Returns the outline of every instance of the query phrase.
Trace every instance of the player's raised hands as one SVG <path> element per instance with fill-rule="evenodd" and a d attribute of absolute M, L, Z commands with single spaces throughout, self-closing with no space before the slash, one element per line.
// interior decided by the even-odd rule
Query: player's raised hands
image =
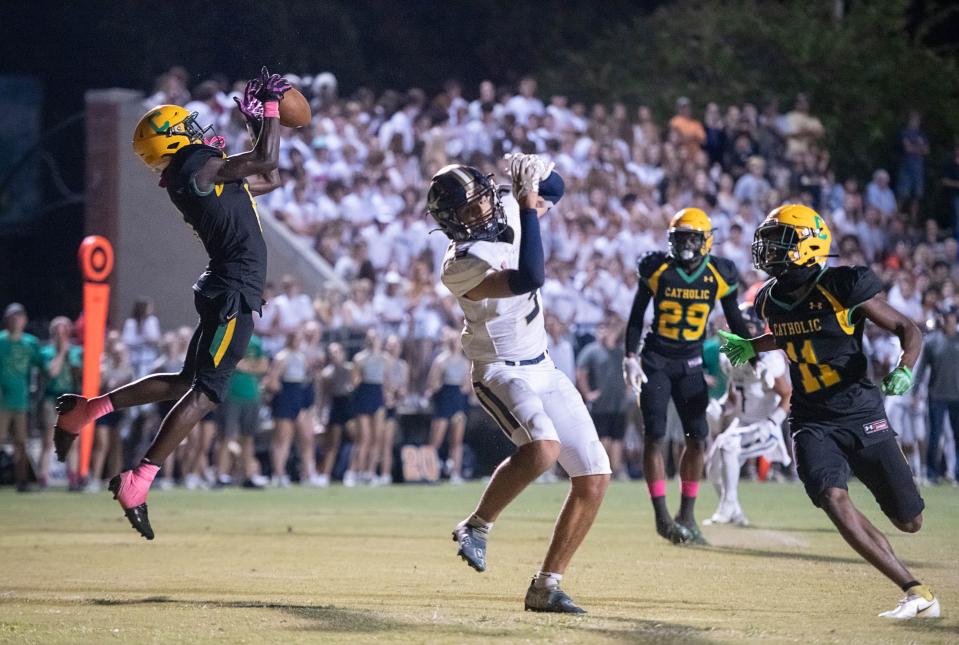
<path fill-rule="evenodd" d="M 255 97 L 262 101 L 279 101 L 287 91 L 291 89 L 291 85 L 285 78 L 278 74 L 270 74 L 266 66 L 262 67 L 259 79 L 261 86 Z"/>
<path fill-rule="evenodd" d="M 249 121 L 258 122 L 262 119 L 263 113 L 263 104 L 256 96 L 262 88 L 262 82 L 258 79 L 252 79 L 247 82 L 242 97 L 233 97 L 238 109 L 243 116 Z"/>
<path fill-rule="evenodd" d="M 548 162 L 538 155 L 517 153 L 511 153 L 504 156 L 507 163 L 507 171 L 511 179 L 513 196 L 520 200 L 530 193 L 538 193 L 540 182 L 546 179 L 554 169 L 556 163 Z"/>

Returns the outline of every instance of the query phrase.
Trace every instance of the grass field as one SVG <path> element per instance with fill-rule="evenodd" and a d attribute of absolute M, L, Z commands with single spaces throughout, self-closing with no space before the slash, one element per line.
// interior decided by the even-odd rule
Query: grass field
<path fill-rule="evenodd" d="M 923 489 L 927 504 L 925 526 L 918 535 L 889 534 L 898 553 L 942 598 L 944 619 L 893 624 L 874 615 L 895 605 L 901 593 L 851 551 L 795 484 L 745 484 L 741 495 L 755 528 L 705 527 L 711 548 L 676 548 L 655 536 L 644 485 L 614 484 L 592 533 L 567 573 L 564 588 L 591 613 L 584 618 L 524 613 L 522 603 L 529 576 L 537 570 L 554 517 L 567 489 L 563 484 L 533 486 L 498 521 L 489 546 L 489 571 L 478 575 L 457 558 L 448 531 L 473 506 L 482 486 L 465 486 L 269 491 L 153 492 L 150 512 L 158 538 L 150 544 L 135 534 L 108 495 L 0 494 L 0 641 L 6 642 L 338 642 L 667 642 L 942 643 L 959 641 L 959 491 L 947 488 Z M 863 488 L 853 487 L 854 496 L 883 529 L 891 529 Z M 700 501 L 701 517 L 712 511 L 716 499 L 709 490 Z"/>

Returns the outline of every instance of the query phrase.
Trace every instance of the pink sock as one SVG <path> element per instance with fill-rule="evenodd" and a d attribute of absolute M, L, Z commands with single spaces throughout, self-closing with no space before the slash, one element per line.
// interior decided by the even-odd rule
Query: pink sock
<path fill-rule="evenodd" d="M 154 464 L 142 462 L 132 470 L 121 473 L 121 482 L 117 500 L 124 509 L 130 509 L 145 503 L 150 487 L 158 472 L 160 467 Z"/>
<path fill-rule="evenodd" d="M 689 497 L 693 498 L 697 496 L 698 492 L 699 485 L 699 481 L 685 481 L 685 480 L 681 482 L 681 495 L 684 497 Z"/>
<path fill-rule="evenodd" d="M 113 411 L 113 405 L 108 395 L 102 395 L 88 400 L 87 405 L 87 409 L 91 422 Z"/>
<path fill-rule="evenodd" d="M 666 495 L 666 480 L 656 480 L 652 482 L 647 482 L 650 497 L 662 497 Z"/>

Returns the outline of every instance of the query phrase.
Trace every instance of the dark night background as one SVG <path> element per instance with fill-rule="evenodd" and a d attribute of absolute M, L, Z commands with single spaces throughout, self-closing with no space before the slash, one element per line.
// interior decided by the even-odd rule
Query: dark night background
<path fill-rule="evenodd" d="M 625 0 L 528 2 L 501 0 L 462 2 L 345 0 L 225 3 L 88 1 L 71 3 L 44 1 L 4 3 L 0 29 L 0 75 L 21 74 L 39 78 L 44 94 L 41 130 L 46 133 L 82 111 L 85 89 L 121 86 L 150 92 L 156 76 L 173 65 L 184 65 L 196 83 L 218 72 L 232 79 L 251 76 L 265 63 L 274 71 L 299 73 L 334 72 L 343 96 L 364 85 L 376 90 L 418 86 L 434 94 L 448 78 L 460 79 L 469 98 L 482 78 L 509 85 L 528 72 L 538 76 L 542 95 L 557 91 L 588 101 L 622 100 L 630 104 L 649 103 L 662 121 L 676 95 L 689 94 L 700 111 L 705 100 L 749 99 L 759 101 L 773 93 L 789 101 L 796 91 L 809 91 L 836 148 L 847 153 L 835 161 L 846 170 L 861 171 L 884 162 L 892 153 L 896 127 L 906 109 L 915 105 L 924 111 L 935 154 L 941 156 L 959 133 L 959 81 L 955 72 L 959 40 L 959 12 L 955 3 L 895 0 L 868 2 L 630 2 Z M 83 232 L 83 121 L 77 119 L 39 141 L 42 205 L 28 226 L 0 228 L 0 303 L 19 299 L 37 317 L 79 312 L 79 282 L 74 253 Z"/>

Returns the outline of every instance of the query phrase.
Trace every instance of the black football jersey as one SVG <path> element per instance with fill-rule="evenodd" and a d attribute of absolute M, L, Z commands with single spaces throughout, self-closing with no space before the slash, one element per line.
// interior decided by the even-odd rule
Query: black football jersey
<path fill-rule="evenodd" d="M 245 180 L 216 184 L 207 192 L 199 189 L 194 177 L 210 157 L 223 157 L 222 150 L 204 145 L 195 144 L 184 147 L 176 153 L 163 173 L 163 178 L 170 198 L 204 245 L 210 259 L 207 269 L 196 282 L 194 289 L 211 298 L 229 292 L 239 292 L 250 309 L 258 311 L 262 304 L 262 293 L 266 276 L 267 250 L 255 202 Z"/>
<path fill-rule="evenodd" d="M 884 418 L 882 397 L 877 387 L 866 378 L 867 360 L 863 352 L 862 339 L 865 318 L 856 308 L 883 290 L 878 276 L 867 267 L 836 267 L 825 269 L 797 300 L 791 301 L 774 279 L 766 283 L 757 294 L 754 305 L 758 315 L 766 321 L 777 345 L 788 357 L 793 390 L 791 402 L 791 416 L 794 422 L 810 421 L 848 425 L 860 417 L 864 419 Z"/>
<path fill-rule="evenodd" d="M 701 357 L 705 331 L 709 316 L 717 300 L 733 292 L 738 288 L 739 276 L 734 264 L 726 259 L 707 255 L 698 268 L 691 273 L 687 273 L 664 253 L 656 251 L 648 253 L 641 258 L 638 264 L 639 277 L 653 294 L 652 301 L 654 310 L 652 326 L 645 338 L 644 351 L 651 351 L 664 356 L 685 359 Z"/>

